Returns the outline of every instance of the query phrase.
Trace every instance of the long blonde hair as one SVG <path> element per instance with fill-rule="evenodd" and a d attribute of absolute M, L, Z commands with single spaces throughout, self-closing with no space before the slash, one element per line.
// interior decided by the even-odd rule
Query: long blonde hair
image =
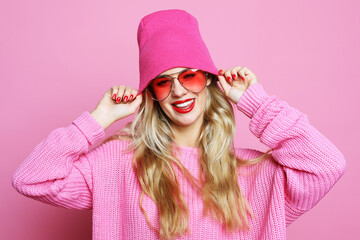
<path fill-rule="evenodd" d="M 150 227 L 159 234 L 161 239 L 168 239 L 176 237 L 188 232 L 188 220 L 189 212 L 181 193 L 173 166 L 174 163 L 180 168 L 187 179 L 194 185 L 204 202 L 204 214 L 208 214 L 218 220 L 221 224 L 225 224 L 226 230 L 234 230 L 239 228 L 249 230 L 248 214 L 253 219 L 253 214 L 247 201 L 239 188 L 237 171 L 240 166 L 253 165 L 267 158 L 270 150 L 257 158 L 246 161 L 235 156 L 233 152 L 233 139 L 235 132 L 235 122 L 233 109 L 231 104 L 217 84 L 215 75 L 210 74 L 211 84 L 205 88 L 207 96 L 202 129 L 199 139 L 199 163 L 201 167 L 200 182 L 192 176 L 173 153 L 174 135 L 170 125 L 170 120 L 162 110 L 158 102 L 152 100 L 146 91 L 138 112 L 133 122 L 128 123 L 119 135 L 112 136 L 105 141 L 121 138 L 125 136 L 133 138 L 128 151 L 135 150 L 132 166 L 143 190 L 140 199 L 140 207 Z M 160 231 L 154 228 L 150 222 L 146 213 L 142 206 L 142 199 L 145 192 L 156 204 L 159 212 Z"/>

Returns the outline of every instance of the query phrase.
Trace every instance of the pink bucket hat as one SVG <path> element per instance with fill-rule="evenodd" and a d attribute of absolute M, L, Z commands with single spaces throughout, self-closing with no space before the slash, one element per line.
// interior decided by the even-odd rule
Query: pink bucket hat
<path fill-rule="evenodd" d="M 139 49 L 139 61 L 140 79 L 138 93 L 139 95 L 145 89 L 149 82 L 161 73 L 169 69 L 177 67 L 183 67 L 200 69 L 218 76 L 218 71 L 212 60 L 209 52 L 201 36 L 198 25 L 197 19 L 184 10 L 176 9 L 169 10 L 163 10 L 151 13 L 143 17 L 140 21 L 137 34 L 137 38 Z"/>

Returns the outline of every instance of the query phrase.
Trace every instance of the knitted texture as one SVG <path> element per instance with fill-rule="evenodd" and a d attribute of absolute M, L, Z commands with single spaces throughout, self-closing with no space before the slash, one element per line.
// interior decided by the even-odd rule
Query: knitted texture
<path fill-rule="evenodd" d="M 276 97 L 267 94 L 260 83 L 255 83 L 248 88 L 235 107 L 250 118 L 250 131 L 272 150 L 273 156 L 254 166 L 243 167 L 239 169 L 238 183 L 243 194 L 249 202 L 255 217 L 250 223 L 251 230 L 247 232 L 240 230 L 230 234 L 226 233 L 221 225 L 211 217 L 202 215 L 203 203 L 201 198 L 182 174 L 176 172 L 183 195 L 189 209 L 189 223 L 190 233 L 176 239 L 286 239 L 286 227 L 301 215 L 316 205 L 339 179 L 343 175 L 346 165 L 344 156 L 333 144 L 309 123 L 307 116 Z M 15 172 L 12 181 L 14 188 L 23 195 L 52 205 L 73 209 L 93 209 L 93 239 L 159 239 L 158 234 L 149 227 L 139 207 L 141 188 L 131 166 L 133 152 L 127 153 L 121 152 L 129 145 L 129 140 L 114 140 L 104 143 L 89 152 L 89 147 L 104 140 L 105 136 L 104 130 L 89 112 L 85 111 L 68 126 L 55 129 L 36 147 Z M 180 146 L 180 160 L 194 177 L 199 177 L 198 148 Z M 158 212 L 155 204 L 148 196 L 144 194 L 143 205 L 153 226 L 159 228 Z M 242 159 L 251 159 L 259 156 L 263 153 L 254 149 L 236 148 L 233 152 Z"/>

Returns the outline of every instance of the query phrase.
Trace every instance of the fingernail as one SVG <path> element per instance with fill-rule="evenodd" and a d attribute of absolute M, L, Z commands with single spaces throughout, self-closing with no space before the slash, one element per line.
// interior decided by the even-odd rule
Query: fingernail
<path fill-rule="evenodd" d="M 116 101 L 116 103 L 119 103 L 121 99 L 121 97 L 118 97 Z"/>
<path fill-rule="evenodd" d="M 127 102 L 128 98 L 126 95 L 123 100 L 125 102 Z"/>
<path fill-rule="evenodd" d="M 219 70 L 219 74 L 223 74 L 223 70 Z"/>
<path fill-rule="evenodd" d="M 232 76 L 234 80 L 237 78 L 236 74 L 233 74 Z"/>
<path fill-rule="evenodd" d="M 133 99 L 133 95 L 130 95 L 129 101 Z"/>
<path fill-rule="evenodd" d="M 114 101 L 116 98 L 116 94 L 114 94 L 112 98 Z"/>
<path fill-rule="evenodd" d="M 228 75 L 227 79 L 230 83 L 231 81 L 231 77 L 229 76 Z"/>

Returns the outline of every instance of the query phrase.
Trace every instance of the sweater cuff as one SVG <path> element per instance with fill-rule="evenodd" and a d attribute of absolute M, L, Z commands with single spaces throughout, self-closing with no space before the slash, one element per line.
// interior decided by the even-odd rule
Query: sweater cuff
<path fill-rule="evenodd" d="M 261 105 L 264 100 L 269 96 L 259 82 L 252 84 L 243 94 L 236 105 L 237 109 L 243 112 L 247 117 L 252 118 L 256 112 L 257 110 Z"/>
<path fill-rule="evenodd" d="M 103 128 L 93 117 L 88 111 L 84 111 L 82 115 L 77 118 L 72 122 L 83 134 L 86 138 L 90 145 L 94 145 L 97 141 L 104 138 L 105 136 L 105 132 Z"/>

